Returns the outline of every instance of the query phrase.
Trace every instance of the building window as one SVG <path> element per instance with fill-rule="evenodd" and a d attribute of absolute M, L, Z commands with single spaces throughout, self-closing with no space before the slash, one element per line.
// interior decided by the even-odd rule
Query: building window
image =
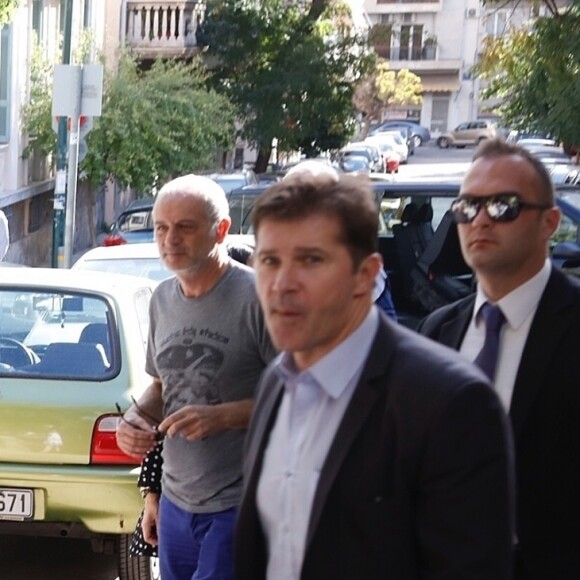
<path fill-rule="evenodd" d="M 450 100 L 450 96 L 447 95 L 443 96 L 434 96 L 432 100 L 432 113 L 430 130 L 435 133 L 445 132 L 447 130 L 448 120 L 448 115 Z"/>
<path fill-rule="evenodd" d="M 400 39 L 399 60 L 421 60 L 423 32 L 423 25 L 419 24 L 402 24 L 400 32 Z"/>
<path fill-rule="evenodd" d="M 485 16 L 485 32 L 487 36 L 495 37 L 504 35 L 507 29 L 508 19 L 508 15 L 507 11 L 498 10 Z"/>
<path fill-rule="evenodd" d="M 33 29 L 36 33 L 37 38 L 39 42 L 42 40 L 42 0 L 33 0 L 32 7 L 32 25 Z"/>
<path fill-rule="evenodd" d="M 10 64 L 11 60 L 10 56 L 11 42 L 11 29 L 8 24 L 0 29 L 0 143 L 7 143 L 9 139 L 10 117 L 9 97 L 10 95 Z"/>
<path fill-rule="evenodd" d="M 43 225 L 45 209 L 45 197 L 42 195 L 38 195 L 30 199 L 29 206 L 28 233 L 32 233 L 38 231 L 41 227 Z"/>

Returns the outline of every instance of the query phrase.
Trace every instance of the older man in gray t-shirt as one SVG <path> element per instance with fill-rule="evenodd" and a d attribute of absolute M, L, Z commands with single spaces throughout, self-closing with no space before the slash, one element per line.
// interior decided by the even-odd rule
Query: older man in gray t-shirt
<path fill-rule="evenodd" d="M 275 354 L 267 333 L 255 290 L 253 270 L 229 259 L 225 241 L 230 224 L 228 204 L 223 190 L 213 181 L 202 176 L 189 175 L 171 181 L 160 190 L 153 208 L 155 235 L 162 260 L 176 276 L 161 283 L 153 294 L 150 310 L 150 327 L 146 368 L 154 381 L 127 412 L 117 431 L 118 444 L 125 452 L 141 457 L 154 445 L 158 433 L 164 434 L 162 494 L 146 493 L 142 525 L 144 541 L 158 546 L 161 576 L 165 580 L 190 580 L 194 578 L 233 580 L 232 548 L 234 523 L 242 485 L 242 443 L 253 407 L 255 390 L 262 371 Z"/>
<path fill-rule="evenodd" d="M 256 296 L 253 270 L 233 261 L 228 270 L 209 292 L 197 298 L 185 297 L 176 278 L 162 282 L 155 293 L 151 305 L 151 325 L 146 371 L 162 381 L 164 416 L 168 416 L 187 405 L 213 405 L 254 398 L 257 381 L 266 361 L 272 359 L 273 351 Z M 162 488 L 164 495 L 183 510 L 201 513 L 221 511 L 238 505 L 241 496 L 242 448 L 245 432 L 241 430 L 222 430 L 209 437 L 192 441 L 179 437 L 168 438 L 164 443 Z"/>

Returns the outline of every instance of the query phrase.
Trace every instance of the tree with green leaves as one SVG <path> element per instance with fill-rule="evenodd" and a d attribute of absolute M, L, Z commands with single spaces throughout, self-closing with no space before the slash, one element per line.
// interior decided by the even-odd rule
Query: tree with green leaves
<path fill-rule="evenodd" d="M 0 26 L 7 24 L 10 20 L 13 12 L 17 7 L 20 4 L 21 0 L 0 0 Z"/>
<path fill-rule="evenodd" d="M 79 165 L 79 173 L 86 184 L 89 196 L 110 178 L 122 188 L 130 187 L 142 195 L 149 195 L 158 187 L 175 176 L 204 169 L 214 169 L 218 167 L 217 151 L 221 148 L 226 149 L 233 146 L 235 132 L 233 108 L 226 97 L 207 89 L 205 71 L 199 59 L 189 63 L 174 61 L 164 62 L 158 60 L 148 72 L 140 70 L 138 62 L 128 55 L 122 55 L 117 70 L 106 73 L 102 115 L 93 119 L 93 128 L 87 137 L 88 153 Z M 56 153 L 56 136 L 52 130 L 51 107 L 52 75 L 50 66 L 36 54 L 32 68 L 35 84 L 32 89 L 30 102 L 23 110 L 24 129 L 34 136 L 33 146 L 47 154 Z M 91 199 L 87 206 L 91 212 L 93 204 Z"/>
<path fill-rule="evenodd" d="M 371 72 L 364 76 L 356 88 L 353 101 L 355 109 L 363 114 L 363 123 L 360 135 L 361 140 L 366 137 L 373 121 L 377 122 L 381 121 L 383 111 L 390 107 L 398 105 L 416 105 L 422 102 L 421 92 L 422 88 L 420 77 L 406 69 L 395 71 L 389 70 L 389 63 L 380 58 Z"/>
<path fill-rule="evenodd" d="M 505 122 L 517 128 L 531 129 L 552 133 L 569 146 L 580 147 L 580 141 L 580 40 L 580 3 L 576 2 L 564 11 L 551 6 L 551 16 L 538 18 L 529 28 L 512 30 L 504 36 L 486 39 L 480 63 L 475 68 L 476 74 L 488 81 L 488 85 L 482 92 L 482 97 L 497 102 L 496 110 Z"/>
<path fill-rule="evenodd" d="M 217 167 L 216 154 L 218 148 L 227 148 L 233 146 L 234 130 L 233 110 L 227 98 L 205 88 L 205 72 L 198 60 L 188 63 L 176 61 L 156 61 L 148 72 L 140 71 L 137 61 L 125 55 L 120 61 L 118 70 L 107 78 L 102 116 L 94 119 L 94 127 L 87 139 L 88 152 L 80 167 L 95 186 L 111 176 L 121 187 L 131 187 L 144 194 L 150 194 L 152 189 L 178 175 Z"/>
<path fill-rule="evenodd" d="M 239 135 L 259 150 L 256 171 L 264 171 L 270 156 L 272 139 L 277 138 L 279 150 L 300 150 L 311 156 L 329 148 L 340 147 L 353 133 L 355 126 L 352 104 L 354 85 L 372 61 L 366 52 L 364 39 L 353 31 L 349 18 L 349 10 L 343 5 L 331 5 L 325 0 L 315 2 L 307 8 L 280 0 L 264 0 L 259 3 L 239 2 L 235 0 L 214 0 L 209 3 L 206 17 L 197 40 L 207 46 L 206 56 L 214 86 L 235 104 L 238 116 L 243 122 Z"/>

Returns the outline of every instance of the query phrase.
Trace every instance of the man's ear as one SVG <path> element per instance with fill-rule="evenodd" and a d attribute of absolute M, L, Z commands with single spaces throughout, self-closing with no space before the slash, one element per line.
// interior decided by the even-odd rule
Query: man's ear
<path fill-rule="evenodd" d="M 376 252 L 365 257 L 358 266 L 357 273 L 358 280 L 356 293 L 371 293 L 375 283 L 375 279 L 383 265 L 382 256 L 377 252 Z"/>
<path fill-rule="evenodd" d="M 229 231 L 231 224 L 231 218 L 225 218 L 219 221 L 216 228 L 216 241 L 221 244 L 225 239 Z"/>

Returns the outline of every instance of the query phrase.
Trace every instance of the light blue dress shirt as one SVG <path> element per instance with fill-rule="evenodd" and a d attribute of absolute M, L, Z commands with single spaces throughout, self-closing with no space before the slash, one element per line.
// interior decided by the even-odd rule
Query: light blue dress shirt
<path fill-rule="evenodd" d="M 333 440 L 359 379 L 377 331 L 379 318 L 377 309 L 374 305 L 360 326 L 345 340 L 311 367 L 301 372 L 295 368 L 291 353 L 282 353 L 277 362 L 277 370 L 285 382 L 285 388 L 278 414 L 267 445 L 257 492 L 258 511 L 267 542 L 269 557 L 267 571 L 267 580 L 299 580 L 304 556 L 305 544 L 312 504 L 320 473 Z"/>

